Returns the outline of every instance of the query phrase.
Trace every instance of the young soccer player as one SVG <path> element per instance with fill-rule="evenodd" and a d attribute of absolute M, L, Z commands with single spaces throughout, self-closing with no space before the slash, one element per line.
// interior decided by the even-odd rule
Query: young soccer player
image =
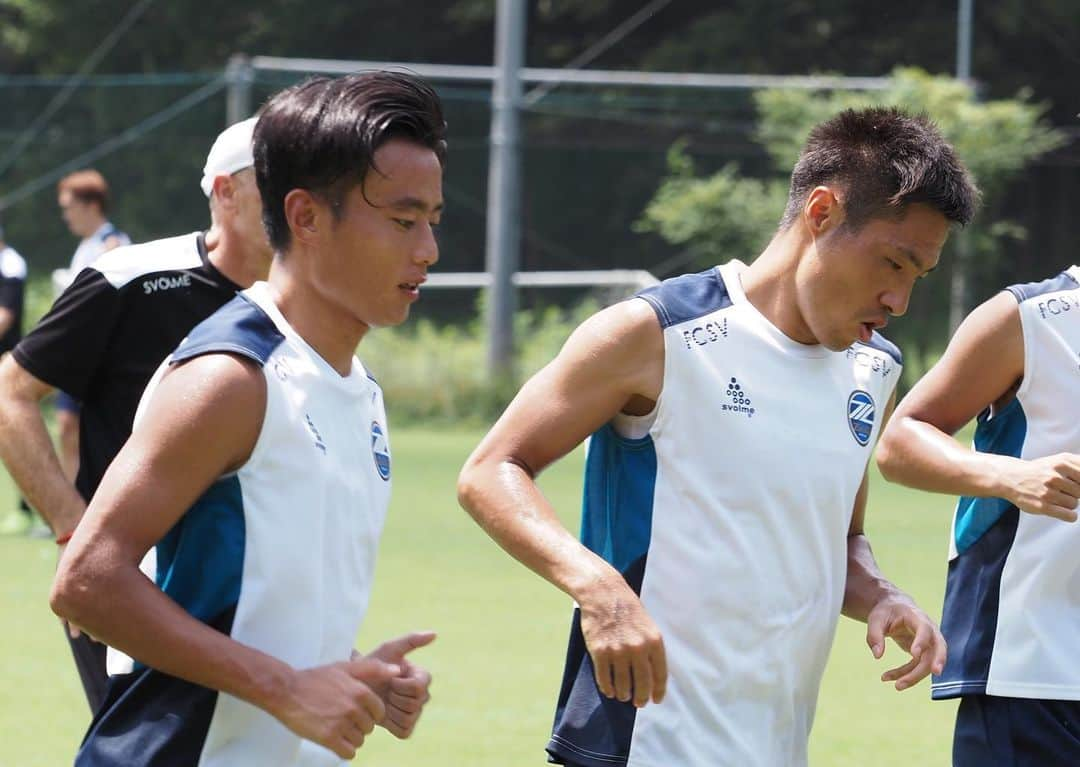
<path fill-rule="evenodd" d="M 377 547 L 389 497 L 392 465 L 381 389 L 353 353 L 369 329 L 404 322 L 438 253 L 433 229 L 441 217 L 445 123 L 433 89 L 410 75 L 370 73 L 345 78 L 308 80 L 275 96 L 262 111 L 255 133 L 255 167 L 269 239 L 276 253 L 268 283 L 258 283 L 196 327 L 161 368 L 144 395 L 133 434 L 108 471 L 61 561 L 51 600 L 55 610 L 137 661 L 133 672 L 112 679 L 106 700 L 75 761 L 85 767 L 179 764 L 317 767 L 351 759 L 377 723 L 403 738 L 411 733 L 428 695 L 429 673 L 407 661 L 405 653 L 434 639 L 423 631 L 387 642 L 368 656 L 351 658 L 353 643 L 367 607 Z M 156 552 L 156 583 L 137 567 L 150 548 Z"/>
<path fill-rule="evenodd" d="M 953 522 L 942 630 L 949 643 L 949 660 L 931 684 L 934 699 L 961 698 L 955 726 L 953 757 L 955 767 L 1080 764 L 1080 671 L 1075 660 L 1076 634 L 1080 626 L 1080 528 L 1076 525 L 1080 480 L 1080 268 L 1076 265 L 1045 281 L 1008 287 L 973 311 L 957 331 L 939 362 L 906 396 L 882 438 L 877 462 L 887 478 L 913 487 L 960 496 Z M 974 450 L 960 444 L 952 435 L 976 417 Z"/>
<path fill-rule="evenodd" d="M 498 543 L 577 602 L 549 754 L 551 762 L 582 767 L 804 766 L 821 676 L 840 612 L 867 623 L 867 641 L 877 658 L 891 636 L 912 658 L 882 676 L 904 690 L 944 663 L 945 646 L 933 621 L 878 571 L 862 528 L 867 498 L 866 465 L 881 425 L 888 416 L 901 364 L 899 350 L 876 333 L 891 316 L 903 314 L 917 279 L 935 266 L 951 225 L 971 219 L 977 193 L 953 151 L 928 121 L 883 108 L 844 113 L 814 128 L 793 173 L 788 205 L 774 239 L 749 267 L 737 261 L 665 282 L 592 317 L 574 332 L 556 359 L 529 381 L 472 455 L 460 475 L 459 494 L 463 505 Z M 590 435 L 581 543 L 569 535 L 535 485 L 534 476 Z"/>

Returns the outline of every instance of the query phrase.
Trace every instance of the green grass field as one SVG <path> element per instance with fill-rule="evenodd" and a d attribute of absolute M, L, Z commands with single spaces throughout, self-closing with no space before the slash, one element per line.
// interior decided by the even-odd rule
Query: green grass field
<path fill-rule="evenodd" d="M 400 742 L 380 730 L 361 751 L 356 763 L 400 767 L 465 764 L 471 767 L 541 766 L 559 681 L 571 606 L 570 600 L 508 558 L 457 506 L 454 491 L 455 475 L 480 433 L 398 430 L 393 434 L 394 498 L 383 541 L 372 604 L 357 647 L 364 649 L 384 638 L 416 628 L 437 629 L 440 638 L 417 656 L 434 673 L 433 698 L 412 741 Z M 0 585 L 4 627 L 0 637 L 0 767 L 51 767 L 70 763 L 88 719 L 86 707 L 58 621 L 50 613 L 45 600 L 56 554 L 52 542 L 3 536 L 0 540 Z M 864 642 L 864 626 L 842 619 L 822 691 L 811 746 L 811 763 L 824 767 L 898 767 L 915 761 L 924 765 L 947 765 L 954 704 L 930 702 L 928 683 L 900 694 L 878 681 L 878 675 L 901 655 L 892 647 L 882 662 L 874 661 Z M 888 486 L 875 476 L 867 527 L 882 569 L 936 616 L 940 611 L 951 500 Z M 541 483 L 569 526 L 577 529 L 582 455 L 579 451 L 545 474 Z M 7 477 L 0 480 L 0 509 L 14 508 Z"/>

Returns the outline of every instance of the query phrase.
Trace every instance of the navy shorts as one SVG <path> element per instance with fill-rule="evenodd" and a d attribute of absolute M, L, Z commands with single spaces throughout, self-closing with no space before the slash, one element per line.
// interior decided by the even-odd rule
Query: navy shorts
<path fill-rule="evenodd" d="M 70 395 L 62 391 L 58 391 L 55 400 L 55 406 L 57 410 L 61 410 L 77 414 L 79 414 L 81 409 L 81 402 Z"/>
<path fill-rule="evenodd" d="M 982 695 L 971 695 L 962 697 L 957 715 L 953 748 L 953 767 L 1039 767 L 1080 765 L 1080 701 L 1067 701 L 1013 698 Z"/>

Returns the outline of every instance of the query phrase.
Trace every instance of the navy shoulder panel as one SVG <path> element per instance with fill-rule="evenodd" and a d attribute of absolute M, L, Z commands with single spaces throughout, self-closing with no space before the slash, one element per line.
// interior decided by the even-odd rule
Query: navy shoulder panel
<path fill-rule="evenodd" d="M 175 364 L 207 353 L 224 352 L 242 355 L 264 366 L 273 352 L 285 337 L 264 310 L 241 293 L 194 328 L 172 355 L 171 362 Z"/>
<path fill-rule="evenodd" d="M 1050 293 L 1074 289 L 1080 286 L 1075 277 L 1067 271 L 1065 271 L 1054 277 L 1042 281 L 1010 286 L 1005 288 L 1014 295 L 1018 303 L 1032 298 Z"/>
<path fill-rule="evenodd" d="M 638 292 L 635 296 L 645 300 L 653 307 L 663 328 L 670 327 L 708 314 L 731 305 L 732 301 L 718 269 L 714 268 L 700 273 L 683 275 L 666 280 L 659 284 Z"/>
<path fill-rule="evenodd" d="M 869 342 L 865 343 L 858 341 L 855 343 L 878 350 L 887 354 L 899 365 L 903 365 L 902 353 L 898 347 L 879 333 L 874 331 Z"/>

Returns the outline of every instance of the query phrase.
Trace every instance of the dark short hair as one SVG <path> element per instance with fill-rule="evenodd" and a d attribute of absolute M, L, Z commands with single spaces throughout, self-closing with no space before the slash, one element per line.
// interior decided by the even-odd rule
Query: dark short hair
<path fill-rule="evenodd" d="M 109 200 L 109 187 L 101 173 L 92 169 L 84 169 L 67 175 L 58 182 L 57 189 L 58 194 L 67 191 L 80 202 L 97 204 L 103 214 L 107 212 Z"/>
<path fill-rule="evenodd" d="M 798 218 L 811 191 L 819 185 L 838 184 L 844 189 L 845 226 L 857 228 L 870 219 L 885 216 L 900 216 L 909 204 L 922 203 L 939 212 L 949 221 L 966 226 L 973 217 L 980 197 L 974 181 L 950 145 L 926 115 L 912 116 L 899 109 L 876 107 L 859 110 L 846 110 L 812 129 L 792 173 L 788 202 L 779 228 L 786 229 Z"/>
<path fill-rule="evenodd" d="M 291 236 L 284 212 L 284 199 L 292 189 L 303 188 L 330 201 L 336 217 L 343 198 L 353 186 L 362 185 L 378 148 L 391 139 L 403 138 L 433 150 L 443 164 L 446 150 L 445 125 L 441 102 L 434 90 L 422 80 L 407 73 L 374 71 L 337 78 L 314 77 L 278 93 L 263 107 L 254 134 L 253 145 L 256 179 L 263 203 L 263 220 L 272 246 L 280 252 L 289 246 Z"/>

